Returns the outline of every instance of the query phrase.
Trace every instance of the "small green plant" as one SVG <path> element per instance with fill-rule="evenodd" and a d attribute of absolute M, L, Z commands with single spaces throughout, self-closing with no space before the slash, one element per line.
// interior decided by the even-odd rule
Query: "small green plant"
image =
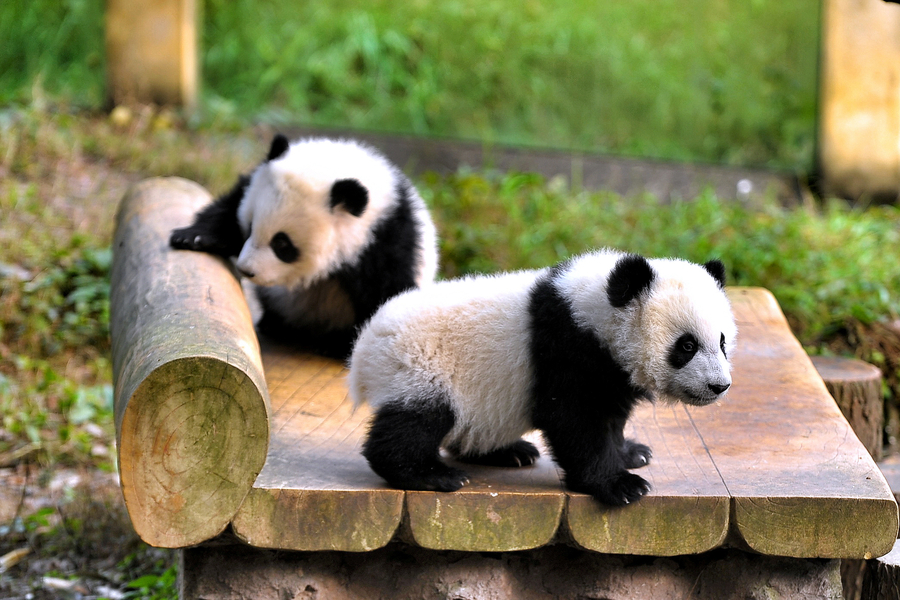
<path fill-rule="evenodd" d="M 160 572 L 147 574 L 129 582 L 126 587 L 130 589 L 125 593 L 124 598 L 138 600 L 177 600 L 178 596 L 177 581 L 177 565 L 171 565 Z"/>

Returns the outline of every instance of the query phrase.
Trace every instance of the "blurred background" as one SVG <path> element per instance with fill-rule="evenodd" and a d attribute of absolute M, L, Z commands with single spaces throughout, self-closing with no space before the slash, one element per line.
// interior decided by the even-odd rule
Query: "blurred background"
<path fill-rule="evenodd" d="M 503 0 L 289 2 L 285 0 L 173 0 L 140 4 L 119 0 L 4 0 L 0 5 L 0 485 L 0 597 L 172 598 L 177 570 L 174 554 L 145 547 L 132 533 L 116 483 L 108 334 L 110 243 L 116 206 L 129 185 L 151 175 L 177 175 L 193 179 L 219 195 L 261 159 L 274 132 L 354 135 L 381 147 L 412 175 L 439 224 L 443 276 L 548 265 L 591 247 L 612 246 L 637 252 L 725 262 L 731 284 L 765 286 L 774 292 L 799 339 L 810 353 L 855 356 L 879 366 L 885 375 L 884 456 L 895 454 L 900 386 L 900 94 L 900 6 L 876 0 L 716 0 L 631 2 Z"/>

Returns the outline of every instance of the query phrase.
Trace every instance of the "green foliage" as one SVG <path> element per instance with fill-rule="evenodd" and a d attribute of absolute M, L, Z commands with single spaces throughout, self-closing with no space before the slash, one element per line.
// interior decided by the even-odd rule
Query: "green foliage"
<path fill-rule="evenodd" d="M 436 214 L 442 241 L 443 274 L 450 276 L 478 272 L 546 266 L 587 249 L 607 246 L 654 256 L 677 256 L 699 261 L 720 257 L 728 268 L 730 284 L 768 287 L 776 295 L 802 342 L 814 344 L 851 320 L 866 324 L 900 314 L 900 209 L 889 206 L 855 210 L 836 200 L 821 208 L 783 208 L 775 203 L 762 200 L 752 206 L 720 200 L 708 192 L 695 200 L 663 204 L 651 197 L 622 198 L 610 193 L 571 193 L 555 181 L 548 184 L 536 175 L 514 174 L 486 178 L 478 174 L 462 173 L 445 178 L 430 175 L 421 186 Z"/>
<path fill-rule="evenodd" d="M 818 40 L 818 5 L 760 0 L 750 3 L 710 0 L 690 3 L 641 0 L 625 4 L 582 0 L 567 3 L 525 2 L 514 5 L 502 0 L 460 0 L 453 2 L 348 2 L 292 4 L 218 0 L 207 3 L 205 68 L 209 90 L 248 111 L 270 106 L 269 117 L 343 127 L 395 130 L 522 144 L 540 144 L 628 154 L 811 168 Z"/>
<path fill-rule="evenodd" d="M 22 281 L 12 278 L 0 279 L 0 291 L 11 300 L 18 300 L 15 310 L 10 310 L 0 329 L 1 338 L 13 337 L 30 341 L 32 350 L 40 355 L 53 355 L 67 347 L 92 346 L 101 349 L 108 348 L 109 326 L 109 272 L 111 264 L 111 249 L 86 248 L 79 251 L 50 258 L 56 261 L 30 281 Z"/>
<path fill-rule="evenodd" d="M 125 594 L 124 598 L 139 600 L 177 600 L 178 596 L 177 577 L 177 565 L 173 564 L 163 570 L 157 569 L 159 571 L 144 575 L 128 583 L 127 587 L 131 589 Z"/>
<path fill-rule="evenodd" d="M 102 102 L 105 83 L 103 17 L 105 2 L 97 0 L 5 0 L 0 5 L 0 79 L 0 104 L 42 102 L 46 99 L 45 94 L 83 106 L 97 106 Z"/>
<path fill-rule="evenodd" d="M 19 453 L 22 460 L 33 456 L 45 463 L 89 464 L 106 469 L 112 468 L 109 446 L 113 429 L 113 407 L 112 386 L 107 383 L 87 385 L 68 374 L 58 372 L 48 361 L 15 354 L 11 362 L 11 376 L 0 373 L 0 418 L 5 434 L 0 443 L 0 453 Z M 96 376 L 109 377 L 109 365 L 106 359 L 98 358 L 91 368 L 98 371 Z"/>
<path fill-rule="evenodd" d="M 561 3 L 497 0 L 326 2 L 211 0 L 204 3 L 202 41 L 203 113 L 196 122 L 232 123 L 241 116 L 275 121 L 458 137 L 505 143 L 565 147 L 613 153 L 811 169 L 814 134 L 820 4 L 803 2 L 705 0 L 694 2 L 639 0 L 623 3 L 582 0 Z M 0 103 L 47 103 L 47 98 L 98 107 L 103 103 L 103 3 L 98 0 L 5 0 L 0 11 Z"/>

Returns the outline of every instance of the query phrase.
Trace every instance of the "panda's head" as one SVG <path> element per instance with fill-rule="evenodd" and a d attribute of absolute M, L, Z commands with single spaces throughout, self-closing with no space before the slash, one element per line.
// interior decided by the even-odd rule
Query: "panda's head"
<path fill-rule="evenodd" d="M 705 405 L 720 399 L 732 384 L 730 356 L 734 350 L 737 330 L 728 299 L 724 292 L 725 268 L 717 259 L 700 265 L 677 259 L 647 259 L 634 255 L 625 255 L 618 259 L 607 280 L 607 297 L 613 311 L 620 318 L 615 319 L 621 355 L 630 368 L 633 383 L 663 397 L 695 405 Z"/>
<path fill-rule="evenodd" d="M 246 240 L 236 262 L 237 269 L 253 283 L 263 286 L 306 286 L 328 275 L 338 266 L 354 259 L 370 240 L 372 225 L 393 189 L 393 171 L 381 157 L 354 143 L 322 139 L 306 140 L 291 144 L 279 134 L 273 140 L 267 159 L 254 171 L 238 208 L 238 221 Z"/>

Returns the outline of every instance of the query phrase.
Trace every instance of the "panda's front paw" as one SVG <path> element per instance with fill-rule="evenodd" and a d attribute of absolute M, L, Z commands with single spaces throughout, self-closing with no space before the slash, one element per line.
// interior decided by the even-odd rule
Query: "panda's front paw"
<path fill-rule="evenodd" d="M 441 463 L 439 467 L 435 467 L 428 473 L 402 487 L 406 489 L 412 489 L 428 491 L 453 492 L 459 489 L 469 483 L 469 477 L 464 471 L 447 466 Z"/>
<path fill-rule="evenodd" d="M 638 500 L 649 492 L 651 488 L 650 484 L 646 480 L 639 476 L 628 472 L 623 472 L 616 475 L 603 486 L 592 493 L 593 497 L 600 502 L 612 506 L 623 506 L 634 502 Z"/>
<path fill-rule="evenodd" d="M 215 242 L 213 238 L 201 228 L 194 226 L 184 228 L 174 229 L 170 237 L 170 247 L 177 249 L 182 249 L 198 251 L 205 251 L 214 246 Z"/>
<path fill-rule="evenodd" d="M 622 452 L 622 456 L 624 464 L 627 469 L 634 469 L 643 467 L 648 465 L 652 456 L 652 452 L 649 446 L 633 441 L 635 440 L 626 439 L 623 445 Z"/>

